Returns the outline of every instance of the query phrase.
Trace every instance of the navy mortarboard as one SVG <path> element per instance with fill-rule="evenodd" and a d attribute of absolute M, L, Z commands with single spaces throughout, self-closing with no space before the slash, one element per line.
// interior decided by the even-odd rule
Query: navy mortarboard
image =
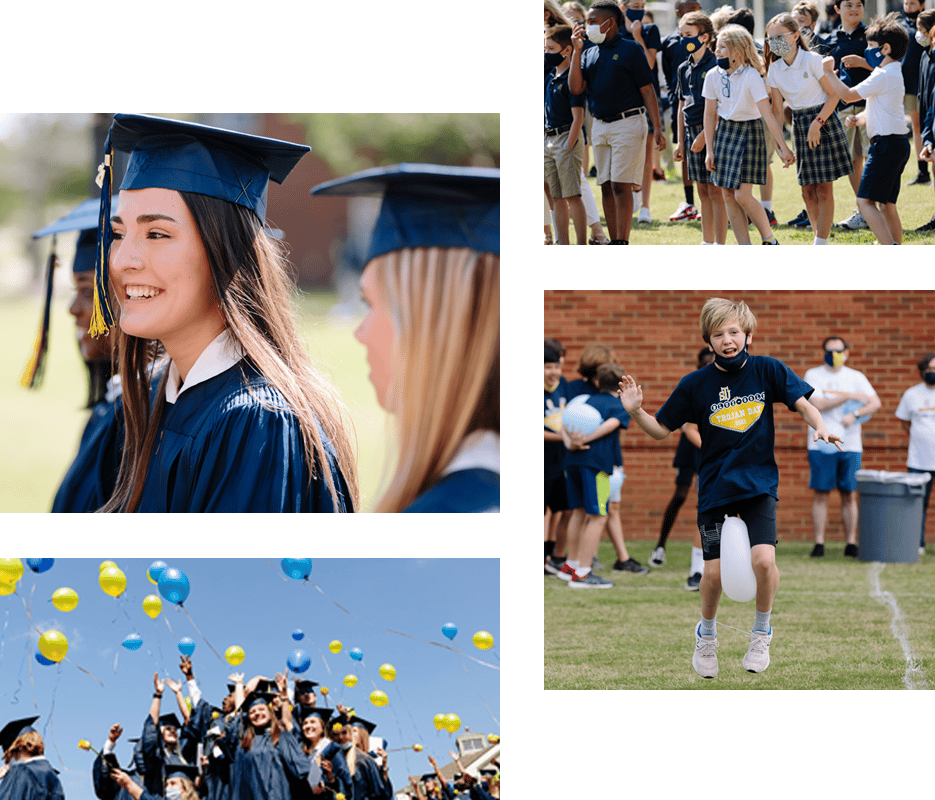
<path fill-rule="evenodd" d="M 309 708 L 305 708 L 300 712 L 300 716 L 303 721 L 310 716 L 317 716 L 321 719 L 324 726 L 326 727 L 330 718 L 334 712 L 333 709 Z"/>
<path fill-rule="evenodd" d="M 376 724 L 359 717 L 355 715 L 350 718 L 350 725 L 364 728 L 371 735 L 377 726 Z"/>
<path fill-rule="evenodd" d="M 319 685 L 316 681 L 304 680 L 296 680 L 294 685 L 296 694 L 314 694 L 314 687 Z"/>
<path fill-rule="evenodd" d="M 330 196 L 382 195 L 383 200 L 379 216 L 375 225 L 365 263 L 380 255 L 404 248 L 429 247 L 467 247 L 479 252 L 500 253 L 500 200 L 499 169 L 492 169 L 404 163 L 398 165 L 370 169 L 318 185 L 312 189 L 312 194 Z"/>
<path fill-rule="evenodd" d="M 267 191 L 270 179 L 281 184 L 301 158 L 311 149 L 307 146 L 188 122 L 141 115 L 116 114 L 108 135 L 99 182 L 103 191 L 99 218 L 97 280 L 95 295 L 96 311 L 91 333 L 98 335 L 114 324 L 114 317 L 107 301 L 107 266 L 112 236 L 110 226 L 110 204 L 113 150 L 129 153 L 129 162 L 120 190 L 161 188 L 210 196 L 242 206 L 254 212 L 261 222 L 265 222 Z"/>
<path fill-rule="evenodd" d="M 166 727 L 171 726 L 180 729 L 182 724 L 175 713 L 169 713 L 160 716 L 159 721 L 159 725 L 162 727 Z"/>
<path fill-rule="evenodd" d="M 165 776 L 166 780 L 173 778 L 187 778 L 193 782 L 198 774 L 198 768 L 196 765 L 176 763 L 166 765 L 165 770 Z"/>
<path fill-rule="evenodd" d="M 17 738 L 25 733 L 33 731 L 32 724 L 39 719 L 38 715 L 9 722 L 0 732 L 0 750 L 4 753 L 11 747 Z"/>

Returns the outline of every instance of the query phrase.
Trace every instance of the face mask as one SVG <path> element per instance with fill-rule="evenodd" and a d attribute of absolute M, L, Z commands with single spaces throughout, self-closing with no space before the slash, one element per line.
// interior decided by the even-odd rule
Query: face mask
<path fill-rule="evenodd" d="M 681 37 L 680 40 L 681 44 L 690 55 L 698 50 L 705 44 L 700 41 L 700 37 L 696 36 L 694 37 Z"/>
<path fill-rule="evenodd" d="M 915 39 L 917 43 L 921 46 L 925 48 L 929 47 L 931 43 L 931 39 L 921 33 L 918 29 L 915 33 Z"/>
<path fill-rule="evenodd" d="M 768 43 L 771 51 L 779 58 L 783 58 L 793 50 L 793 45 L 789 43 L 785 36 L 772 37 L 768 37 Z"/>
<path fill-rule="evenodd" d="M 884 56 L 880 51 L 879 47 L 865 49 L 864 54 L 865 59 L 871 68 L 876 68 L 882 63 Z"/>
<path fill-rule="evenodd" d="M 168 800 L 181 800 L 182 791 L 180 787 L 175 786 L 166 788 L 165 799 Z"/>
<path fill-rule="evenodd" d="M 545 66 L 552 68 L 558 67 L 564 60 L 564 56 L 559 53 L 547 53 L 544 54 Z"/>
<path fill-rule="evenodd" d="M 344 751 L 349 751 L 353 746 L 353 742 L 348 741 L 342 744 L 341 745 L 341 749 Z"/>
<path fill-rule="evenodd" d="M 916 20 L 920 13 L 920 11 L 916 11 L 914 12 L 906 12 L 906 16 L 911 20 Z"/>
<path fill-rule="evenodd" d="M 727 56 L 723 58 L 717 58 L 717 66 L 724 70 L 728 70 L 730 67 L 730 60 Z"/>
<path fill-rule="evenodd" d="M 926 384 L 930 386 L 935 386 L 935 372 L 931 371 L 924 373 L 923 379 Z"/>
<path fill-rule="evenodd" d="M 748 356 L 746 338 L 745 343 L 741 351 L 732 357 L 725 357 L 715 352 L 714 357 L 716 364 L 728 372 L 736 372 L 743 366 Z"/>
<path fill-rule="evenodd" d="M 586 26 L 586 32 L 589 39 L 592 43 L 599 44 L 604 42 L 606 34 L 600 31 L 600 25 L 592 24 Z"/>
<path fill-rule="evenodd" d="M 644 9 L 636 10 L 627 9 L 625 13 L 627 19 L 634 21 L 639 21 L 643 19 L 645 13 Z"/>
<path fill-rule="evenodd" d="M 845 362 L 845 360 L 843 352 L 831 351 L 825 351 L 824 361 L 828 366 L 833 368 L 842 366 Z"/>

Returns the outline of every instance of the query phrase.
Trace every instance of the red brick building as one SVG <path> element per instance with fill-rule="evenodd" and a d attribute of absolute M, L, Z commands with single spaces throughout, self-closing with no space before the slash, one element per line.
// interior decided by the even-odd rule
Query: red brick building
<path fill-rule="evenodd" d="M 544 335 L 559 340 L 567 349 L 563 373 L 567 380 L 577 378 L 576 365 L 584 347 L 597 342 L 613 347 L 618 361 L 642 385 L 645 410 L 654 414 L 682 376 L 694 369 L 698 350 L 704 346 L 697 320 L 704 301 L 713 295 L 746 300 L 759 322 L 750 349 L 752 353 L 778 357 L 803 378 L 806 370 L 822 363 L 822 339 L 837 334 L 850 344 L 849 366 L 865 374 L 880 397 L 883 407 L 863 428 L 863 468 L 905 471 L 908 439 L 894 413 L 904 390 L 921 381 L 915 364 L 927 352 L 935 349 L 935 291 L 857 291 L 839 292 L 781 291 L 553 291 L 544 292 Z M 675 434 L 658 443 L 633 424 L 623 437 L 625 479 L 621 510 L 628 539 L 656 539 L 664 510 L 673 492 L 675 471 L 671 463 L 679 435 Z M 781 473 L 777 519 L 780 538 L 803 542 L 812 539 L 811 508 L 813 494 L 807 487 L 806 423 L 781 403 L 774 408 L 776 427 L 776 459 Z M 689 541 L 695 530 L 696 486 L 681 512 L 671 537 Z M 827 541 L 844 541 L 836 492 L 830 500 Z M 931 504 L 926 529 L 935 532 L 935 503 Z"/>

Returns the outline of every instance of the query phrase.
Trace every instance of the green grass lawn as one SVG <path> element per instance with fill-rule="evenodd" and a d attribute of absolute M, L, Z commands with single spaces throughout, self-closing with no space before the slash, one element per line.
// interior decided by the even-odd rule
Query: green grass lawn
<path fill-rule="evenodd" d="M 67 313 L 67 298 L 57 296 L 53 304 L 50 347 L 43 386 L 37 391 L 23 390 L 18 383 L 29 356 L 40 318 L 39 299 L 9 299 L 3 302 L 2 329 L 5 346 L 0 353 L 0 400 L 4 414 L 2 439 L 0 443 L 0 512 L 31 512 L 48 510 L 61 479 L 74 456 L 88 414 L 81 408 L 86 398 L 86 373 L 75 343 L 73 318 Z M 300 332 L 313 359 L 332 379 L 344 398 L 356 429 L 364 511 L 374 504 L 384 467 L 387 417 L 378 405 L 369 379 L 364 348 L 353 337 L 354 323 L 329 321 L 327 311 L 336 301 L 331 294 L 304 294 L 299 298 Z"/>
<path fill-rule="evenodd" d="M 644 576 L 609 571 L 615 557 L 611 545 L 603 541 L 598 556 L 609 569 L 601 574 L 615 581 L 615 587 L 605 590 L 573 590 L 554 576 L 545 577 L 545 689 L 905 689 L 908 658 L 892 628 L 892 607 L 898 607 L 901 633 L 918 668 L 910 674 L 916 688 L 924 681 L 935 689 L 935 628 L 930 621 L 935 589 L 935 557 L 921 556 L 918 564 L 871 564 L 843 558 L 843 545 L 831 544 L 824 559 L 809 559 L 810 543 L 779 543 L 776 559 L 782 576 L 771 619 L 774 635 L 770 648 L 771 664 L 765 672 L 751 675 L 741 667 L 755 613 L 754 602 L 740 604 L 723 597 L 718 611 L 719 676 L 712 680 L 701 679 L 693 670 L 694 628 L 700 617 L 700 594 L 684 590 L 690 559 L 690 543 L 674 542 L 667 546 L 667 565 Z M 646 564 L 654 542 L 638 542 L 628 546 L 632 557 Z"/>

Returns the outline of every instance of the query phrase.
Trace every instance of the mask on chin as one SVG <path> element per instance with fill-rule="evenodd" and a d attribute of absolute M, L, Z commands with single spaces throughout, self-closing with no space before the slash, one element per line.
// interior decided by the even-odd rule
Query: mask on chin
<path fill-rule="evenodd" d="M 727 372 L 735 372 L 742 368 L 748 356 L 747 345 L 746 338 L 743 348 L 735 355 L 731 357 L 726 357 L 715 352 L 714 357 L 715 363 Z"/>

